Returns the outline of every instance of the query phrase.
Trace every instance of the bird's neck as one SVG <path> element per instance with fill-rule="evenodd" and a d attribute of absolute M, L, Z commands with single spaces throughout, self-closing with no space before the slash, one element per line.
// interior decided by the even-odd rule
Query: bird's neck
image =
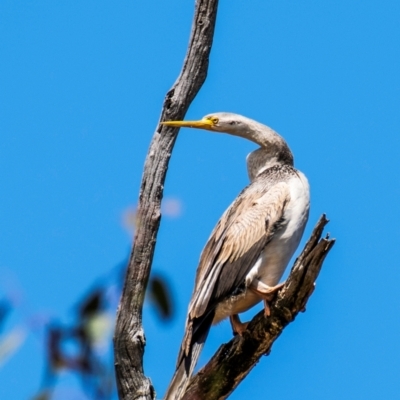
<path fill-rule="evenodd" d="M 250 180 L 252 181 L 263 171 L 277 164 L 294 166 L 293 155 L 285 140 L 277 133 L 273 129 L 261 124 L 257 123 L 252 126 L 252 129 L 246 132 L 244 137 L 262 146 L 248 155 L 247 160 L 247 167 Z"/>
<path fill-rule="evenodd" d="M 248 154 L 246 161 L 249 179 L 252 181 L 260 174 L 267 169 L 275 165 L 280 164 L 275 156 L 269 154 L 264 148 L 260 148 Z"/>

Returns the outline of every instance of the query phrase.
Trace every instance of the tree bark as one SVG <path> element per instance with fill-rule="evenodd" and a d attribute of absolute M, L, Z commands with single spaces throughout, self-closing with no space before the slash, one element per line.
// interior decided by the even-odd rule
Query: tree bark
<path fill-rule="evenodd" d="M 123 292 L 118 309 L 116 327 L 114 337 L 115 367 L 119 399 L 127 400 L 135 399 L 146 400 L 155 399 L 155 391 L 149 378 L 144 375 L 143 368 L 143 356 L 145 344 L 145 337 L 142 325 L 142 312 L 143 302 L 152 262 L 161 215 L 160 209 L 163 192 L 163 187 L 170 157 L 177 135 L 177 129 L 158 126 L 152 140 L 145 163 L 137 211 L 137 218 L 138 222 L 125 280 Z M 173 86 L 166 96 L 161 113 L 160 121 L 167 120 L 178 120 L 183 119 L 187 110 L 206 78 L 216 19 L 218 0 L 197 0 L 196 4 L 189 45 L 181 73 Z"/>
<path fill-rule="evenodd" d="M 315 287 L 315 281 L 319 273 L 325 258 L 335 241 L 327 237 L 320 239 L 324 227 L 328 221 L 324 214 L 318 222 L 304 249 L 296 261 L 284 286 L 278 293 L 275 300 L 271 304 L 271 315 L 266 319 L 263 311 L 257 314 L 250 323 L 242 337 L 237 336 L 228 343 L 221 346 L 209 362 L 191 380 L 182 399 L 187 400 L 221 400 L 227 398 L 258 362 L 262 356 L 270 353 L 272 345 L 287 325 L 292 322 L 300 311 L 305 311 L 306 304 Z"/>

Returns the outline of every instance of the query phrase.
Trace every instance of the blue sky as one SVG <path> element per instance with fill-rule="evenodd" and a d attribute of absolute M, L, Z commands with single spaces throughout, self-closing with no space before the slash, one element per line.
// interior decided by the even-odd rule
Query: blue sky
<path fill-rule="evenodd" d="M 234 111 L 268 124 L 286 138 L 294 154 L 296 166 L 306 174 L 311 184 L 312 206 L 306 237 L 323 211 L 331 220 L 327 230 L 338 240 L 326 261 L 307 309 L 278 339 L 269 357 L 263 358 L 231 398 L 330 399 L 362 399 L 395 398 L 400 391 L 399 292 L 399 202 L 400 4 L 396 1 L 263 1 L 242 2 L 221 0 L 207 81 L 186 115 L 194 119 L 215 111 Z M 13 298 L 14 311 L 1 335 L 19 328 L 27 335 L 19 348 L 0 365 L 0 398 L 27 399 L 39 388 L 43 365 L 43 340 L 40 330 L 27 329 L 35 318 L 70 319 L 73 306 L 94 282 L 105 277 L 125 258 L 131 244 L 131 235 L 123 223 L 125 213 L 136 203 L 144 158 L 159 117 L 163 98 L 179 74 L 188 41 L 193 11 L 193 1 L 100 1 L 70 2 L 1 0 L 0 9 L 0 294 Z M 168 325 L 161 324 L 148 304 L 144 310 L 146 337 L 145 372 L 152 379 L 160 398 L 172 376 L 199 254 L 219 216 L 247 183 L 245 156 L 256 147 L 243 139 L 182 129 L 172 157 L 165 187 L 165 199 L 181 203 L 181 213 L 163 217 L 153 267 L 170 280 L 178 308 L 176 318 Z M 202 364 L 231 334 L 228 322 L 213 328 L 203 355 Z M 85 398 L 78 395 L 78 382 L 65 375 L 56 398 Z"/>

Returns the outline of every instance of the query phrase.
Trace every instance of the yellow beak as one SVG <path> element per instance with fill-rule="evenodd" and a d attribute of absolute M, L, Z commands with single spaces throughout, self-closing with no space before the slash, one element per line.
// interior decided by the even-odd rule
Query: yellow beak
<path fill-rule="evenodd" d="M 214 125 L 214 123 L 209 119 L 201 119 L 203 120 L 195 121 L 166 121 L 161 123 L 162 125 L 174 127 L 180 127 L 178 128 L 185 127 L 203 129 L 211 130 Z"/>

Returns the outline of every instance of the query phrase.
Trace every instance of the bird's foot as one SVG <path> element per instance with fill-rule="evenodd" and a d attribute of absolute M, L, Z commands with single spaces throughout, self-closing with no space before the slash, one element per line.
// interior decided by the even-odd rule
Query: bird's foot
<path fill-rule="evenodd" d="M 246 330 L 249 323 L 249 322 L 242 323 L 239 318 L 238 314 L 233 314 L 235 315 L 230 316 L 230 321 L 234 335 L 238 334 L 241 336 L 242 336 L 244 331 Z"/>
<path fill-rule="evenodd" d="M 261 297 L 264 301 L 264 315 L 266 316 L 270 316 L 270 308 L 269 303 L 274 297 L 279 290 L 283 287 L 285 283 L 281 283 L 277 285 L 273 286 L 269 286 L 265 284 L 259 280 L 254 281 L 249 288 L 249 289 Z"/>

